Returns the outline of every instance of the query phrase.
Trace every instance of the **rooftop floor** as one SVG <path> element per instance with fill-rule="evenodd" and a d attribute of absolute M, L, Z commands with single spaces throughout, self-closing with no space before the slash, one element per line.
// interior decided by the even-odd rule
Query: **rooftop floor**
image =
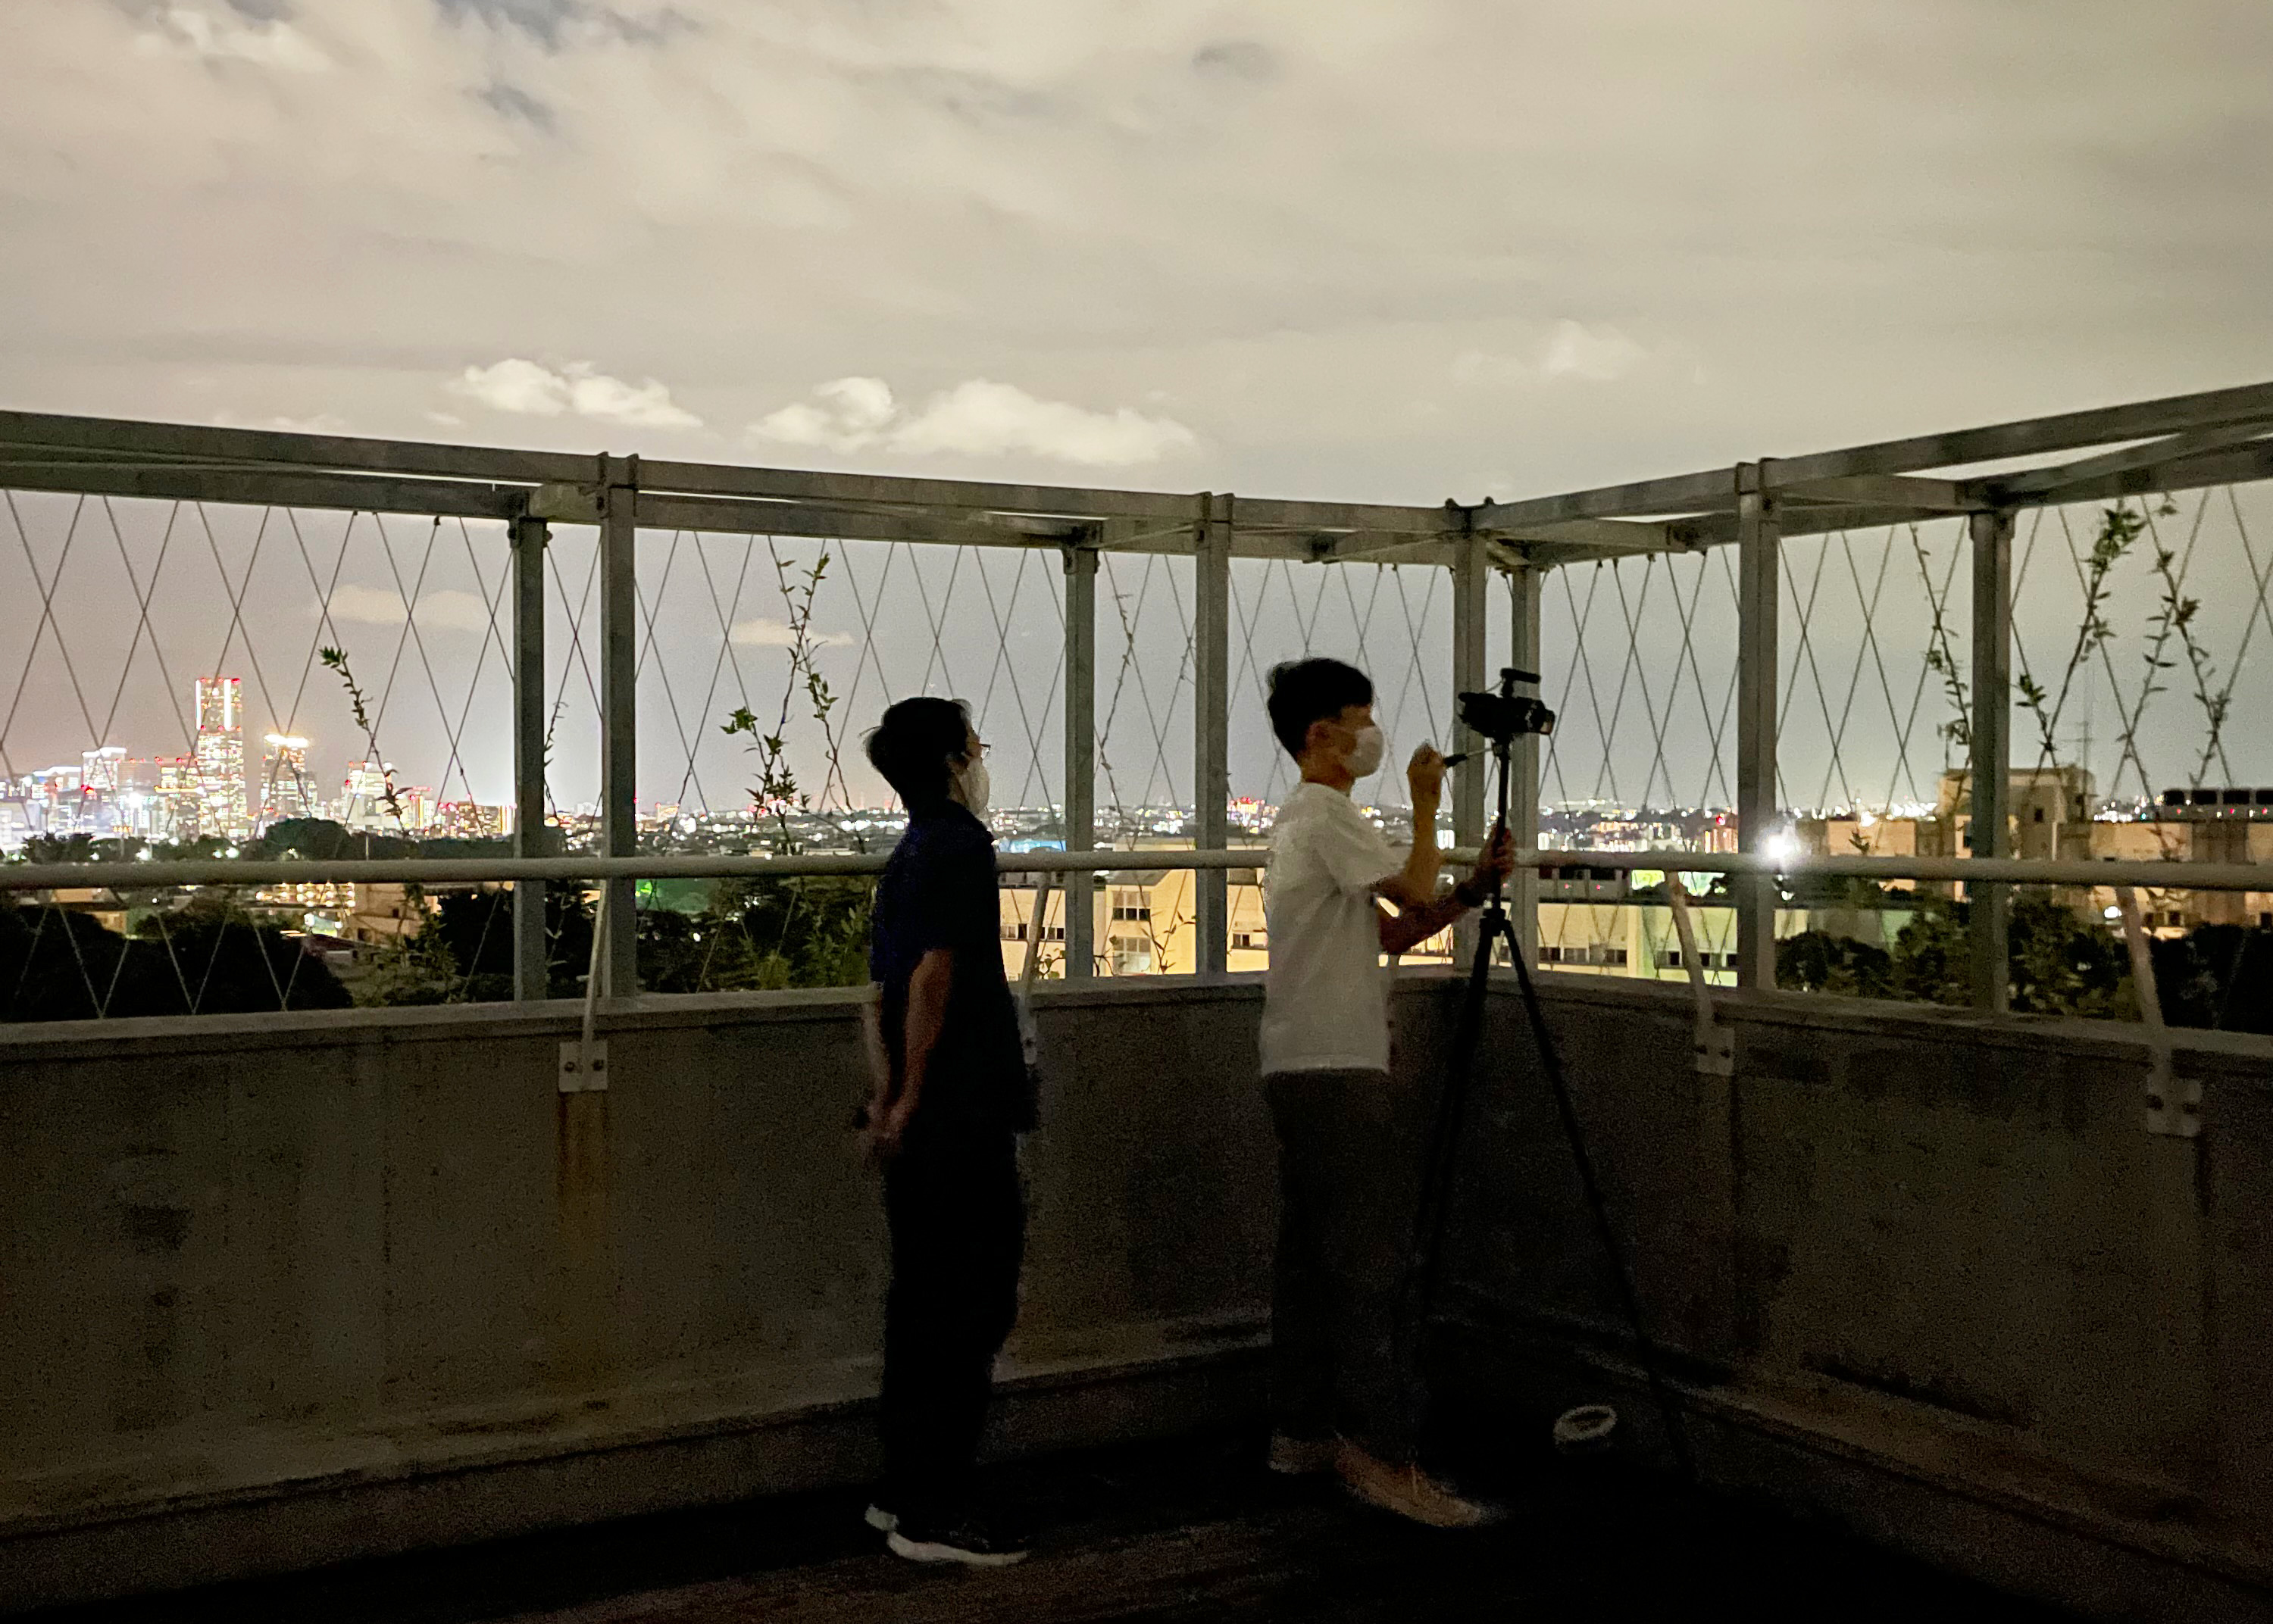
<path fill-rule="evenodd" d="M 1695 1615 L 1705 1598 L 1750 1619 L 1920 1620 L 1959 1616 L 2048 1621 L 2070 1616 L 1989 1591 L 1765 1507 L 1710 1499 L 1627 1475 L 1590 1476 L 1549 1458 L 1500 1486 L 1515 1513 L 1506 1526 L 1477 1534 L 1422 1530 L 1353 1505 L 1325 1482 L 1276 1480 L 1261 1469 L 1256 1436 L 1218 1434 L 1008 1463 L 989 1472 L 990 1498 L 1035 1538 L 1035 1557 L 1023 1567 L 982 1573 L 918 1568 L 890 1556 L 860 1521 L 861 1498 L 844 1491 L 752 1501 L 160 1597 L 28 1616 L 48 1624 L 252 1624 L 322 1619 L 329 1624 L 709 1624 L 760 1619 L 807 1624 L 858 1620 L 1430 1620 Z"/>

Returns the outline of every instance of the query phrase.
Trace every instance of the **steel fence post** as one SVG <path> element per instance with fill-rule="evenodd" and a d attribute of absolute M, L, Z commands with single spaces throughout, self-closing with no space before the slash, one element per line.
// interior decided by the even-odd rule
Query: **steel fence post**
<path fill-rule="evenodd" d="M 1203 849 L 1220 849 L 1227 844 L 1231 563 L 1234 522 L 1233 496 L 1203 494 L 1195 528 L 1194 713 L 1196 842 Z M 1228 874 L 1219 868 L 1194 873 L 1196 947 L 1194 971 L 1201 977 L 1219 977 L 1228 969 Z"/>
<path fill-rule="evenodd" d="M 1980 859 L 2010 857 L 2010 682 L 2013 514 L 2008 511 L 1983 511 L 1969 515 L 1969 528 L 1972 556 L 1972 706 L 1969 773 L 1971 856 Z M 1972 994 L 1977 1009 L 2003 1013 L 2009 1000 L 2008 935 L 2010 890 L 2004 883 L 1968 887 Z"/>
<path fill-rule="evenodd" d="M 514 714 L 514 849 L 517 857 L 551 856 L 546 827 L 546 732 L 544 573 L 550 527 L 542 520 L 525 515 L 514 520 L 511 530 L 514 575 L 513 636 Z M 549 995 L 546 882 L 524 880 L 514 885 L 514 998 L 518 1001 L 542 999 Z"/>
<path fill-rule="evenodd" d="M 1454 715 L 1449 752 L 1469 753 L 1471 759 L 1452 770 L 1452 810 L 1454 844 L 1466 848 L 1477 847 L 1484 838 L 1489 779 L 1495 765 L 1485 740 L 1459 719 L 1457 694 L 1488 686 L 1486 645 L 1490 577 L 1486 541 L 1470 533 L 1456 540 L 1452 573 L 1452 626 L 1451 674 Z M 1467 964 L 1474 954 L 1477 934 L 1474 918 L 1464 917 L 1454 931 L 1454 964 Z"/>
<path fill-rule="evenodd" d="M 608 857 L 635 856 L 638 845 L 635 807 L 637 666 L 636 493 L 637 458 L 633 456 L 621 467 L 604 463 L 604 505 L 602 532 L 601 603 L 602 850 Z M 606 936 L 600 957 L 603 997 L 630 997 L 638 992 L 636 947 L 638 924 L 635 882 L 628 879 L 607 880 Z"/>
<path fill-rule="evenodd" d="M 1746 855 L 1762 855 L 1779 814 L 1777 790 L 1778 697 L 1779 535 L 1767 461 L 1737 466 L 1739 532 L 1739 598 L 1737 753 L 1738 850 Z M 1740 876 L 1735 888 L 1737 909 L 1737 984 L 1743 989 L 1773 989 L 1775 985 L 1775 931 L 1779 887 L 1774 875 Z"/>
<path fill-rule="evenodd" d="M 1541 623 L 1544 567 L 1527 564 L 1510 571 L 1511 617 L 1510 662 L 1518 669 L 1543 673 Z M 1527 734 L 1516 740 L 1510 762 L 1510 826 L 1514 845 L 1519 849 L 1534 849 L 1540 842 L 1539 809 L 1541 739 L 1537 734 Z M 1508 889 L 1508 910 L 1527 964 L 1537 964 L 1538 870 L 1524 865 L 1512 875 Z"/>
<path fill-rule="evenodd" d="M 1099 555 L 1096 546 L 1076 543 L 1063 549 L 1065 583 L 1063 823 L 1067 851 L 1088 851 L 1095 848 L 1095 735 L 1096 590 Z M 1087 980 L 1093 973 L 1095 874 L 1068 872 L 1064 889 L 1064 975 L 1069 980 Z"/>

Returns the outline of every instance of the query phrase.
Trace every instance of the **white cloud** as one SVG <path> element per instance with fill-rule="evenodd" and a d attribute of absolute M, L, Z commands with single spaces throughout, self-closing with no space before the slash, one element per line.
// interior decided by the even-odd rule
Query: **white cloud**
<path fill-rule="evenodd" d="M 468 366 L 458 378 L 447 385 L 450 391 L 500 412 L 556 416 L 567 409 L 569 394 L 566 378 L 533 362 L 509 357 L 485 368 Z"/>
<path fill-rule="evenodd" d="M 794 631 L 784 622 L 769 617 L 757 617 L 737 622 L 731 627 L 730 640 L 737 646 L 760 647 L 790 647 L 796 644 Z M 850 634 L 839 632 L 811 632 L 808 637 L 809 645 L 817 647 L 850 646 L 856 640 Z"/>
<path fill-rule="evenodd" d="M 332 621 L 385 626 L 401 626 L 406 619 L 402 595 L 387 587 L 350 583 L 335 587 L 326 604 Z M 420 597 L 416 605 L 416 623 L 421 631 L 484 632 L 492 625 L 489 607 L 478 595 L 458 589 L 440 589 Z"/>
<path fill-rule="evenodd" d="M 137 37 L 137 47 L 146 54 L 182 53 L 211 61 L 235 60 L 297 72 L 323 72 L 333 65 L 328 56 L 289 23 L 280 19 L 255 21 L 225 14 L 217 18 L 196 8 L 175 5 L 158 16 L 154 28 Z"/>
<path fill-rule="evenodd" d="M 635 386 L 580 364 L 568 368 L 570 405 L 579 415 L 635 426 L 693 428 L 701 426 L 701 419 L 672 403 L 667 387 L 650 378 Z"/>
<path fill-rule="evenodd" d="M 983 458 L 1022 453 L 1086 466 L 1124 467 L 1157 461 L 1164 455 L 1197 445 L 1194 432 L 1171 418 L 1147 415 L 1125 407 L 1108 412 L 1038 398 L 1014 385 L 976 378 L 934 395 L 919 413 L 899 408 L 887 383 L 875 378 L 846 377 L 816 386 L 814 400 L 784 406 L 751 426 L 759 439 L 847 452 L 876 446 L 918 454 L 948 453 Z"/>
<path fill-rule="evenodd" d="M 1628 375 L 1654 357 L 1651 350 L 1615 326 L 1592 326 L 1567 318 L 1557 321 L 1541 341 L 1535 353 L 1503 353 L 1475 348 L 1462 350 L 1451 363 L 1451 374 L 1457 382 L 1489 386 L 1526 384 L 1542 380 L 1573 379 L 1589 382 L 1609 382 Z"/>
<path fill-rule="evenodd" d="M 1012 385 L 973 378 L 934 399 L 925 412 L 900 429 L 895 438 L 899 448 L 921 452 L 947 451 L 983 456 L 1021 451 L 1092 466 L 1126 466 L 1155 461 L 1164 454 L 1197 445 L 1193 431 L 1170 418 L 1148 416 L 1124 407 L 1106 414 L 1069 404 L 1039 400 Z"/>
<path fill-rule="evenodd" d="M 571 411 L 580 415 L 638 427 L 699 428 L 702 419 L 674 404 L 665 385 L 651 378 L 635 385 L 598 371 L 589 363 L 572 363 L 558 370 L 519 357 L 508 357 L 486 367 L 469 366 L 447 385 L 451 392 L 498 411 L 554 417 Z"/>
<path fill-rule="evenodd" d="M 1591 328 L 1572 319 L 1559 321 L 1549 340 L 1541 369 L 1548 378 L 1568 378 L 1594 382 L 1611 381 L 1630 373 L 1647 357 L 1643 347 L 1615 327 Z"/>
<path fill-rule="evenodd" d="M 889 386 L 881 379 L 858 376 L 840 378 L 818 385 L 813 392 L 818 402 L 799 402 L 780 408 L 752 426 L 751 432 L 760 438 L 792 445 L 824 446 L 836 451 L 856 450 L 878 442 L 890 427 L 898 412 Z"/>

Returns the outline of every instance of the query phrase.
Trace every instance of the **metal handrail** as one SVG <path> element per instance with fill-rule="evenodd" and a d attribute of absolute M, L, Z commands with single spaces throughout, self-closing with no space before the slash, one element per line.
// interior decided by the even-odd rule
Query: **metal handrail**
<path fill-rule="evenodd" d="M 694 878 L 750 878 L 881 874 L 889 853 L 769 857 L 689 854 L 621 857 L 569 856 L 550 857 L 127 861 L 0 865 L 0 892 L 71 888 L 141 890 L 182 887 L 341 883 L 449 884 Z M 1266 847 L 1201 851 L 1187 849 L 1115 848 L 1077 852 L 1044 851 L 999 854 L 997 868 L 1005 872 L 1116 872 L 1140 869 L 1218 870 L 1258 866 L 1267 856 Z"/>
<path fill-rule="evenodd" d="M 1677 851 L 1610 851 L 1538 848 L 1518 853 L 1519 866 L 1576 865 L 1616 869 L 1763 875 L 1782 878 L 1816 877 L 2073 887 L 2139 886 L 2164 889 L 2273 891 L 2273 864 L 2198 863 L 2178 860 L 2088 860 L 1819 857 L 1773 857 L 1752 855 Z"/>
<path fill-rule="evenodd" d="M 461 884 L 545 880 L 795 877 L 881 873 L 887 853 L 761 857 L 682 854 L 624 857 L 568 856 L 549 857 L 141 861 L 0 865 L 0 892 L 62 889 L 146 890 L 181 887 L 335 883 Z M 1622 851 L 1534 847 L 1517 852 L 1518 867 L 1577 865 L 1611 869 L 1939 882 L 2087 887 L 2130 885 L 2170 889 L 2273 892 L 2273 864 L 2124 860 L 2098 861 L 1808 856 L 1787 857 L 1676 850 Z M 1006 873 L 1110 872 L 1139 870 L 1217 871 L 1267 865 L 1266 846 L 1216 849 L 1129 848 L 999 854 L 997 870 Z M 1476 851 L 1456 848 L 1444 855 L 1456 867 L 1473 864 Z"/>

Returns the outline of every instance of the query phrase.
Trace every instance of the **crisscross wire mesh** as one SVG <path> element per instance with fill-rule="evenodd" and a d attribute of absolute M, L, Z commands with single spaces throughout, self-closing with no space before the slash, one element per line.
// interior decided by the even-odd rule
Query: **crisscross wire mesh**
<path fill-rule="evenodd" d="M 1778 720 L 1778 801 L 1789 812 L 1812 817 L 1923 813 L 1939 803 L 1943 775 L 1966 765 L 1971 600 L 1968 530 L 1962 519 L 1789 539 L 1780 547 L 1781 595 Z"/>
<path fill-rule="evenodd" d="M 889 846 L 899 827 L 890 790 L 866 763 L 862 741 L 891 702 L 922 693 L 965 700 L 988 751 L 993 822 L 1006 839 L 1061 840 L 1063 611 L 1061 562 L 1053 550 L 834 541 L 649 530 L 640 533 L 639 774 L 647 847 L 699 851 L 859 850 Z M 688 933 L 674 991 L 752 984 L 746 978 L 796 975 L 781 956 L 812 918 L 816 898 L 848 907 L 859 885 L 739 887 L 687 882 L 649 887 L 643 934 Z M 849 947 L 829 962 L 847 977 L 859 968 Z M 724 725 L 738 709 L 751 715 L 754 730 L 730 733 Z"/>
<path fill-rule="evenodd" d="M 0 596 L 0 645 L 20 650 L 0 710 L 0 844 L 51 857 L 258 854 L 297 850 L 326 819 L 378 840 L 499 837 L 511 793 L 512 654 L 505 612 L 511 564 L 500 525 L 471 520 L 7 490 L 0 522 L 18 590 Z M 334 968 L 356 955 L 335 932 L 387 934 L 425 908 L 425 898 L 376 898 L 353 887 L 304 886 L 54 894 L 15 913 L 13 997 L 61 969 L 64 1006 L 89 1015 L 243 1009 L 345 1000 Z M 435 974 L 441 997 L 462 992 L 467 975 Z"/>
<path fill-rule="evenodd" d="M 1338 658 L 1367 672 L 1375 685 L 1375 720 L 1384 733 L 1384 767 L 1356 791 L 1361 801 L 1403 810 L 1410 804 L 1402 766 L 1416 746 L 1428 742 L 1447 749 L 1451 730 L 1451 588 L 1446 571 L 1428 565 L 1310 565 L 1279 558 L 1234 561 L 1231 627 L 1231 785 L 1247 816 L 1258 820 L 1284 797 L 1299 776 L 1290 756 L 1272 733 L 1266 707 L 1270 671 L 1280 662 L 1313 656 Z"/>

